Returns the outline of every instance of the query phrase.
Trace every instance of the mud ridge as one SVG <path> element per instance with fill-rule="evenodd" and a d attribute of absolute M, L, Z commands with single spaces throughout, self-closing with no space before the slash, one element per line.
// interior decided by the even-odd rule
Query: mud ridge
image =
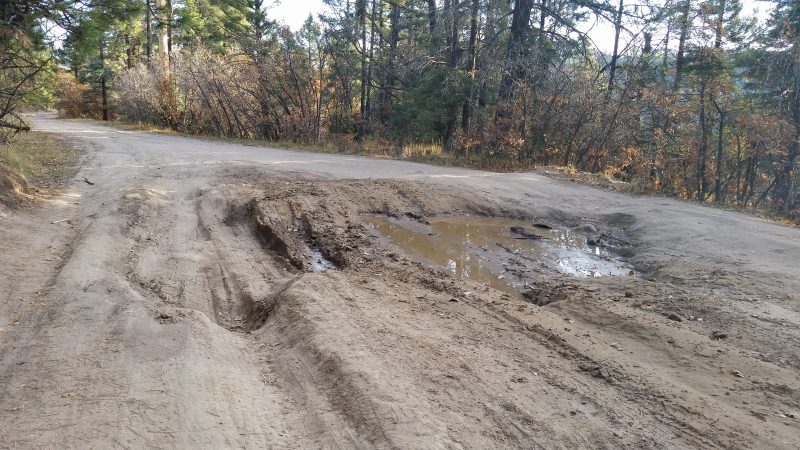
<path fill-rule="evenodd" d="M 277 305 L 266 324 L 273 332 L 277 332 L 286 347 L 283 367 L 300 385 L 309 408 L 321 407 L 315 397 L 322 395 L 325 400 L 325 406 L 329 406 L 352 427 L 358 437 L 375 448 L 397 448 L 385 430 L 386 422 L 377 411 L 381 410 L 372 399 L 368 385 L 369 381 L 355 368 L 346 367 L 341 357 L 328 346 L 318 343 L 318 333 L 313 322 L 305 318 L 302 306 L 295 295 L 288 293 L 290 287 L 286 287 L 286 300 Z"/>
<path fill-rule="evenodd" d="M 306 266 L 306 262 L 299 250 L 302 246 L 297 238 L 288 233 L 288 227 L 284 221 L 273 213 L 268 212 L 258 207 L 257 203 L 254 201 L 249 203 L 248 214 L 256 234 L 259 239 L 265 247 L 281 256 L 290 264 L 296 268 L 303 270 Z"/>
<path fill-rule="evenodd" d="M 281 284 L 271 292 L 264 298 L 260 299 L 254 299 L 252 295 L 245 290 L 240 297 L 245 308 L 245 312 L 243 321 L 245 331 L 252 331 L 261 328 L 269 318 L 287 291 L 297 282 L 302 278 L 304 274 L 299 274 L 291 279 Z"/>
<path fill-rule="evenodd" d="M 533 325 L 527 324 L 495 305 L 486 305 L 495 315 L 502 316 L 504 320 L 517 325 L 518 331 L 539 342 L 543 345 L 557 351 L 562 356 L 575 362 L 578 370 L 588 376 L 606 381 L 608 385 L 612 386 L 623 396 L 636 403 L 649 403 L 651 411 L 654 417 L 666 425 L 673 427 L 676 431 L 689 437 L 698 445 L 710 445 L 728 448 L 729 444 L 712 439 L 700 430 L 669 412 L 663 404 L 653 400 L 657 390 L 650 386 L 642 379 L 630 379 L 633 375 L 622 370 L 615 368 L 608 363 L 600 363 L 571 345 L 567 341 L 552 330 L 547 329 L 537 324 Z M 686 410 L 690 415 L 698 416 L 698 412 Z M 658 397 L 664 397 L 663 393 L 658 393 Z"/>

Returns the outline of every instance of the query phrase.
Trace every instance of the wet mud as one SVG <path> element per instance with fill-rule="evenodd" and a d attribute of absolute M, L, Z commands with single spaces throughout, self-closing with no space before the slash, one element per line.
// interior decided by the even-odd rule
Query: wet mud
<path fill-rule="evenodd" d="M 636 274 L 630 265 L 601 245 L 589 243 L 590 237 L 566 227 L 545 226 L 526 220 L 502 217 L 460 216 L 433 217 L 422 221 L 405 218 L 394 218 L 376 215 L 365 218 L 368 225 L 387 241 L 409 255 L 422 261 L 445 269 L 454 275 L 482 283 L 499 290 L 519 296 L 528 283 L 524 276 L 525 270 L 534 268 L 579 277 L 630 276 Z"/>

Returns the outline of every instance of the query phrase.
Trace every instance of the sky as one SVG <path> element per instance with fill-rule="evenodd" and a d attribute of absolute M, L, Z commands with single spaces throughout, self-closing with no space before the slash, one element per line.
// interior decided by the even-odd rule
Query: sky
<path fill-rule="evenodd" d="M 321 0 L 276 0 L 275 4 L 268 8 L 267 14 L 270 18 L 284 23 L 294 30 L 299 29 L 310 14 L 316 14 L 324 11 L 325 6 Z M 591 30 L 589 34 L 599 48 L 605 52 L 609 52 L 613 46 L 613 27 L 608 23 L 597 23 Z M 764 18 L 770 8 L 770 3 L 765 1 L 751 0 L 743 0 L 743 15 L 752 15 L 757 8 L 760 12 L 759 17 Z"/>
<path fill-rule="evenodd" d="M 299 29 L 311 13 L 316 17 L 317 12 L 322 12 L 324 7 L 322 0 L 277 0 L 274 6 L 269 7 L 267 13 L 269 18 L 282 22 L 289 26 L 294 30 Z"/>

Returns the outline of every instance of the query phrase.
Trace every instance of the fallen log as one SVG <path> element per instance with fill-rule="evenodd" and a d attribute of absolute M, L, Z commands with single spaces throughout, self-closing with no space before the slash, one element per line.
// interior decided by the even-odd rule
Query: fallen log
<path fill-rule="evenodd" d="M 30 131 L 30 127 L 26 125 L 19 125 L 8 122 L 4 120 L 0 119 L 0 127 L 8 128 L 13 129 L 17 131 Z"/>

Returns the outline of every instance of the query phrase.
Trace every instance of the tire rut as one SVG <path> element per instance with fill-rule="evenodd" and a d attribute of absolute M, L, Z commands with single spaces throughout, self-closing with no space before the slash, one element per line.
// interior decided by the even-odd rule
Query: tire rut
<path fill-rule="evenodd" d="M 154 208 L 145 201 L 144 208 L 128 208 L 131 226 L 125 231 L 136 239 L 135 248 L 125 263 L 129 270 L 127 278 L 139 292 L 168 307 L 202 312 L 216 324 L 250 342 L 252 353 L 273 362 L 271 369 L 283 374 L 280 384 L 305 403 L 301 409 L 307 420 L 342 447 L 391 446 L 378 421 L 367 420 L 362 416 L 352 418 L 354 411 L 370 410 L 371 401 L 351 379 L 352 375 L 342 371 L 335 357 L 322 358 L 312 347 L 299 347 L 288 356 L 259 345 L 253 337 L 265 335 L 263 329 L 268 321 L 274 321 L 281 302 L 294 285 L 302 280 L 305 274 L 282 248 L 290 248 L 279 234 L 265 235 L 265 226 L 260 226 L 252 208 L 246 208 L 242 217 L 242 208 L 229 201 L 222 192 L 212 189 L 204 189 L 189 194 L 182 203 L 174 197 L 168 200 L 178 204 L 176 208 Z M 176 254 L 180 248 L 191 248 L 196 257 L 190 259 L 178 257 L 167 258 L 160 255 Z M 170 274 L 202 274 L 200 282 Z M 187 286 L 175 295 L 166 287 L 172 284 Z M 309 358 L 316 362 L 299 366 L 303 369 L 298 373 L 296 362 Z M 207 304 L 196 301 L 195 296 L 207 296 Z M 169 236 L 166 242 L 159 236 Z"/>

